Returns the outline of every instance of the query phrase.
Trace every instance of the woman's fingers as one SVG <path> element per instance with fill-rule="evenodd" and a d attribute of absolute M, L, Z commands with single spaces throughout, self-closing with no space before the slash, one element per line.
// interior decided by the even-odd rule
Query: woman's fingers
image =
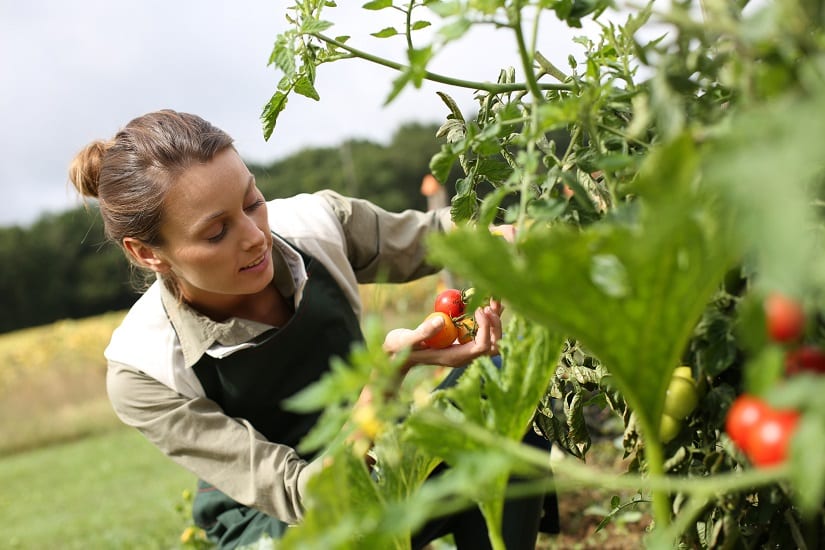
<path fill-rule="evenodd" d="M 437 334 L 444 326 L 444 320 L 440 316 L 425 320 L 419 326 L 414 329 L 395 329 L 390 331 L 385 338 L 383 347 L 386 352 L 391 353 L 397 353 L 402 350 L 409 347 L 414 348 L 421 348 L 423 341 Z"/>

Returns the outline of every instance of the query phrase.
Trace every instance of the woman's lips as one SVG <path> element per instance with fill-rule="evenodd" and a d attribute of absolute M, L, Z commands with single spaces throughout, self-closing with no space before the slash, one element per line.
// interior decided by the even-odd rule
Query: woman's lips
<path fill-rule="evenodd" d="M 268 250 L 260 257 L 246 266 L 242 267 L 239 271 L 256 271 L 262 269 L 266 267 L 266 261 L 269 257 L 270 254 Z"/>

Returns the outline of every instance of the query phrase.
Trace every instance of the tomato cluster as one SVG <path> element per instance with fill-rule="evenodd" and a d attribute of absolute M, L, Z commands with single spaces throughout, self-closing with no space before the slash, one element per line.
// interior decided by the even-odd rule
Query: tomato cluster
<path fill-rule="evenodd" d="M 444 327 L 437 333 L 423 342 L 426 347 L 439 349 L 448 347 L 457 340 L 462 344 L 470 341 L 475 337 L 476 325 L 472 317 L 466 315 L 465 311 L 467 302 L 472 294 L 472 289 L 462 290 L 450 288 L 442 291 L 436 296 L 433 311 L 425 318 L 425 322 L 433 318 L 441 317 L 444 321 Z"/>
<path fill-rule="evenodd" d="M 806 322 L 804 310 L 799 302 L 792 298 L 776 292 L 769 295 L 764 301 L 765 323 L 768 337 L 775 343 L 786 346 L 785 359 L 785 371 L 787 375 L 794 375 L 802 372 L 825 373 L 825 351 L 820 346 L 811 344 L 800 344 L 805 334 Z"/>
<path fill-rule="evenodd" d="M 737 447 L 744 452 L 754 465 L 762 467 L 783 463 L 788 454 L 789 444 L 798 423 L 799 415 L 797 411 L 773 408 L 760 398 L 749 394 L 742 394 L 734 401 L 727 414 L 725 427 L 728 435 Z"/>
<path fill-rule="evenodd" d="M 775 409 L 760 397 L 745 393 L 736 398 L 727 413 L 725 428 L 728 435 L 737 448 L 743 452 L 756 467 L 772 466 L 784 462 L 788 456 L 789 444 L 798 424 L 800 416 L 798 411 L 790 409 Z M 784 347 L 784 371 L 786 376 L 793 376 L 804 372 L 813 373 L 825 373 L 825 351 L 818 345 L 802 343 L 806 333 L 806 316 L 802 306 L 796 299 L 774 291 L 763 301 L 766 333 L 771 342 Z"/>
<path fill-rule="evenodd" d="M 681 430 L 685 419 L 691 414 L 698 404 L 699 397 L 696 385 L 692 375 L 692 369 L 688 366 L 679 366 L 674 371 L 666 393 L 664 409 L 660 423 L 660 438 L 663 443 L 667 443 L 676 437 Z"/>

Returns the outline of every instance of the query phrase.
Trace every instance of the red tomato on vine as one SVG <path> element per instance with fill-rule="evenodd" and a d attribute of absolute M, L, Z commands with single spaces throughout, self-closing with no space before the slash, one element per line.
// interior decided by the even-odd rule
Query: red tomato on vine
<path fill-rule="evenodd" d="M 728 435 L 737 447 L 746 452 L 747 448 L 748 438 L 751 431 L 769 412 L 768 406 L 760 399 L 751 395 L 744 394 L 737 397 L 729 409 L 726 418 L 725 428 Z"/>
<path fill-rule="evenodd" d="M 424 322 L 427 322 L 436 317 L 442 317 L 444 321 L 444 326 L 434 335 L 423 341 L 424 345 L 430 348 L 440 349 L 448 347 L 455 341 L 458 336 L 458 329 L 450 316 L 443 312 L 433 312 L 426 317 Z"/>
<path fill-rule="evenodd" d="M 766 326 L 769 337 L 775 342 L 784 343 L 794 341 L 800 338 L 804 331 L 805 319 L 803 308 L 797 301 L 782 294 L 775 292 L 766 297 L 764 304 Z"/>
<path fill-rule="evenodd" d="M 816 346 L 804 346 L 788 352 L 785 358 L 785 372 L 789 375 L 794 375 L 802 372 L 821 373 L 825 373 L 825 351 Z"/>
<path fill-rule="evenodd" d="M 770 411 L 749 432 L 746 444 L 746 453 L 754 465 L 762 467 L 780 464 L 786 460 L 790 442 L 798 424 L 799 414 L 794 411 Z"/>
<path fill-rule="evenodd" d="M 435 312 L 442 312 L 453 318 L 457 318 L 464 314 L 465 308 L 465 304 L 462 291 L 457 289 L 446 289 L 438 294 L 435 300 L 434 309 Z"/>

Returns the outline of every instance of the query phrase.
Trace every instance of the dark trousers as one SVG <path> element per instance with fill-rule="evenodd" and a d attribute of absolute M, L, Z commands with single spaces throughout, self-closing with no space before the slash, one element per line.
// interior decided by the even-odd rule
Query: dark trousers
<path fill-rule="evenodd" d="M 532 496 L 509 499 L 505 501 L 502 520 L 502 536 L 507 550 L 534 550 L 539 531 L 552 534 L 559 532 L 558 502 L 554 492 Z M 412 549 L 417 550 L 423 548 L 427 543 L 452 533 L 457 550 L 485 550 L 491 548 L 485 520 L 479 508 L 474 506 L 466 510 L 449 516 L 433 519 L 415 533 L 412 538 Z M 550 451 L 550 442 L 529 429 L 523 439 L 523 443 Z M 466 369 L 460 368 L 451 371 L 439 385 L 438 389 L 448 388 L 454 385 Z M 509 484 L 529 483 L 530 481 L 514 477 L 509 480 Z M 500 357 L 494 357 L 493 361 L 500 369 L 501 365 Z M 432 475 L 437 475 L 447 467 L 441 465 Z"/>

